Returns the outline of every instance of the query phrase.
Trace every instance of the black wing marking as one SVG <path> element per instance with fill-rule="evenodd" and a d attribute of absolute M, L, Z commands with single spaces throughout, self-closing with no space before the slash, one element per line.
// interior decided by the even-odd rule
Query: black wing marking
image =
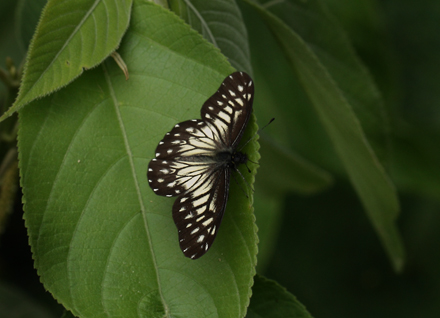
<path fill-rule="evenodd" d="M 193 259 L 197 259 L 206 253 L 212 245 L 223 217 L 228 198 L 230 173 L 229 169 L 218 169 L 210 174 L 201 184 L 192 191 L 178 197 L 173 206 L 173 218 L 178 230 L 179 241 L 180 247 L 185 256 Z"/>
<path fill-rule="evenodd" d="M 202 118 L 206 123 L 211 124 L 218 133 L 225 147 L 234 149 L 237 146 L 241 138 L 246 127 L 252 111 L 254 88 L 253 82 L 249 75 L 243 72 L 235 72 L 228 76 L 223 82 L 217 92 L 210 97 L 203 105 L 201 111 Z"/>

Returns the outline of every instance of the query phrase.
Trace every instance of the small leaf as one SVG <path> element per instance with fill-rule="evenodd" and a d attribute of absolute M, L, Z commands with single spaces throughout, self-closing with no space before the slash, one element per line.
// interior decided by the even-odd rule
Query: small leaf
<path fill-rule="evenodd" d="M 46 95 L 66 85 L 83 73 L 84 69 L 89 69 L 100 63 L 117 48 L 128 26 L 132 0 L 117 1 L 105 0 L 101 1 L 93 0 L 70 0 L 61 2 L 57 0 L 50 0 L 45 7 L 30 47 L 27 60 L 25 65 L 23 78 L 18 97 L 14 104 L 0 119 L 3 120 L 33 100 Z"/>
<path fill-rule="evenodd" d="M 306 309 L 297 299 L 284 288 L 274 281 L 266 278 L 260 275 L 256 275 L 254 279 L 255 281 L 253 288 L 253 294 L 246 318 L 257 318 L 261 317 L 280 318 L 312 318 L 311 314 Z"/>

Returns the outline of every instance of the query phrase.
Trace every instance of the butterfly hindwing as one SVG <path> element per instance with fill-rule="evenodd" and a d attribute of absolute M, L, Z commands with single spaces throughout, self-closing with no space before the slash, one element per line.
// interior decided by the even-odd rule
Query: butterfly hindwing
<path fill-rule="evenodd" d="M 180 247 L 185 256 L 196 259 L 205 254 L 212 244 L 217 234 L 225 209 L 228 197 L 229 178 L 230 172 L 228 169 L 217 169 L 206 176 L 202 181 L 200 186 L 196 187 L 191 191 L 177 198 L 173 206 L 173 218 L 178 230 L 179 241 Z"/>
<path fill-rule="evenodd" d="M 178 230 L 179 241 L 180 247 L 185 256 L 196 259 L 204 255 L 211 246 L 217 234 L 226 206 L 228 198 L 231 169 L 236 169 L 237 165 L 246 162 L 247 157 L 236 149 L 246 127 L 251 114 L 254 91 L 252 79 L 244 72 L 235 72 L 227 77 L 216 92 L 203 105 L 201 111 L 201 119 L 190 120 L 176 124 L 159 143 L 155 152 L 155 158 L 150 161 L 147 174 L 150 186 L 156 194 L 169 197 L 178 196 L 173 206 L 173 218 Z"/>

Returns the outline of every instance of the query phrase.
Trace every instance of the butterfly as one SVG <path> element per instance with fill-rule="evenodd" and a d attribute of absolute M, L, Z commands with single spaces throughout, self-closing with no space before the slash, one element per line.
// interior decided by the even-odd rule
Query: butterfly
<path fill-rule="evenodd" d="M 206 253 L 212 245 L 217 233 L 225 211 L 229 193 L 230 176 L 232 171 L 238 171 L 237 167 L 241 164 L 246 164 L 248 160 L 247 155 L 238 150 L 238 145 L 243 135 L 252 112 L 254 85 L 250 76 L 243 72 L 235 72 L 225 78 L 220 87 L 203 105 L 201 109 L 201 119 L 193 119 L 176 124 L 159 143 L 155 152 L 155 158 L 150 161 L 147 174 L 150 187 L 158 195 L 169 197 L 177 196 L 172 209 L 172 216 L 178 230 L 179 244 L 184 255 L 192 259 L 197 259 Z"/>

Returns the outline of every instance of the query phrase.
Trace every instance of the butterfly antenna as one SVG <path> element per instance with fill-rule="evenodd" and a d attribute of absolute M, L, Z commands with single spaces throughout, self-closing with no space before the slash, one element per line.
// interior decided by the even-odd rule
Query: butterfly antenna
<path fill-rule="evenodd" d="M 237 167 L 234 167 L 235 171 L 239 174 L 248 187 L 254 192 L 255 192 L 255 191 L 250 184 L 249 184 L 240 171 Z M 244 191 L 242 187 L 241 186 L 240 184 L 240 189 L 241 187 L 243 191 Z M 248 198 L 249 198 L 247 194 L 246 196 Z M 238 184 L 237 180 L 236 181 Z"/>
<path fill-rule="evenodd" d="M 262 131 L 264 129 L 276 119 L 274 118 L 272 118 L 266 125 L 261 128 L 251 137 L 245 142 L 245 144 L 240 147 L 239 150 L 240 151 L 252 140 L 254 139 L 256 135 L 260 133 L 260 131 Z"/>

